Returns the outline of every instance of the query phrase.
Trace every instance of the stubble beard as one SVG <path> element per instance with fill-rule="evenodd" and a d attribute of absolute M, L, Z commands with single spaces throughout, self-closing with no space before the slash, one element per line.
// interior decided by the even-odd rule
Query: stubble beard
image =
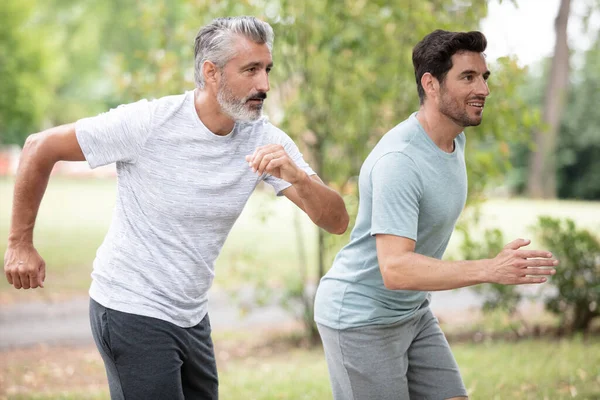
<path fill-rule="evenodd" d="M 439 106 L 439 111 L 458 125 L 463 127 L 476 126 L 480 125 L 482 121 L 482 116 L 475 118 L 471 118 L 468 114 L 466 107 L 467 105 L 463 107 L 458 103 L 457 99 L 451 96 L 446 89 L 442 89 L 440 105 Z"/>

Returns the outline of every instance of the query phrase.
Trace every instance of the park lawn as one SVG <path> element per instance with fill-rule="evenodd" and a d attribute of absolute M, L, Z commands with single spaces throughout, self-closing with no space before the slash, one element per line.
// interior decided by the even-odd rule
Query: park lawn
<path fill-rule="evenodd" d="M 52 177 L 41 207 L 34 236 L 35 245 L 47 264 L 46 289 L 33 292 L 9 290 L 9 286 L 5 279 L 0 279 L 0 299 L 21 301 L 52 298 L 85 293 L 90 284 L 92 265 L 96 250 L 101 243 L 110 223 L 115 202 L 116 184 L 115 179 L 71 179 Z M 314 281 L 316 277 L 316 229 L 307 217 L 285 198 L 275 198 L 270 186 L 253 194 L 246 208 L 234 226 L 221 254 L 216 263 L 216 285 L 232 289 L 250 282 L 259 282 L 270 287 L 284 287 L 287 281 L 299 277 L 299 247 L 295 224 L 296 216 L 306 251 L 307 269 L 306 276 Z M 522 236 L 534 239 L 531 247 L 536 245 L 534 235 L 530 228 L 535 222 L 538 214 L 573 218 L 578 224 L 600 235 L 600 202 L 552 201 L 535 201 L 520 199 L 493 199 L 482 205 L 482 227 L 499 228 L 505 233 L 506 242 Z M 4 254 L 7 240 L 14 179 L 0 177 L 0 254 Z M 456 251 L 462 237 L 457 233 L 451 239 L 447 253 L 448 257 L 460 258 Z"/>
<path fill-rule="evenodd" d="M 600 399 L 600 338 L 584 339 L 577 337 L 572 339 L 554 340 L 526 340 L 515 342 L 453 343 L 452 347 L 460 367 L 471 399 L 547 399 L 551 400 L 570 399 Z M 275 352 L 265 354 L 262 350 L 240 358 L 219 358 L 220 382 L 220 398 L 225 399 L 269 400 L 274 399 L 311 399 L 322 400 L 331 399 L 326 363 L 321 349 L 281 348 Z M 5 380 L 6 393 L 0 392 L 0 398 L 21 399 L 107 399 L 106 379 L 100 358 L 92 347 L 81 350 L 59 351 L 50 358 L 48 351 L 39 353 L 37 358 L 26 358 L 20 363 L 3 363 L 2 374 Z M 220 345 L 218 333 L 214 341 L 218 353 Z M 73 352 L 83 353 L 76 357 Z"/>

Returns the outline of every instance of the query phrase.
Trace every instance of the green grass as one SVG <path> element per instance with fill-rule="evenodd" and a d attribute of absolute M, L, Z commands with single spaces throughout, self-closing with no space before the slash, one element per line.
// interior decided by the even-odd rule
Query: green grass
<path fill-rule="evenodd" d="M 515 343 L 495 342 L 476 344 L 456 344 L 452 346 L 471 399 L 553 399 L 600 399 L 600 339 L 596 339 L 586 342 L 580 339 L 556 341 L 530 340 Z M 331 399 L 326 365 L 322 353 L 319 349 L 308 351 L 295 351 L 269 359 L 255 358 L 233 362 L 221 372 L 222 397 L 226 399 L 236 399 L 240 398 L 261 400 L 274 399 Z"/>
<path fill-rule="evenodd" d="M 529 400 L 592 399 L 600 399 L 600 338 L 588 339 L 575 338 L 561 341 L 541 340 L 529 340 L 513 343 L 508 342 L 470 343 L 453 343 L 452 347 L 460 368 L 471 399 L 525 399 Z M 219 363 L 220 385 L 220 398 L 227 399 L 263 400 L 282 399 L 307 399 L 326 400 L 332 398 L 324 356 L 320 348 L 305 350 L 283 348 L 277 354 L 255 355 L 241 359 L 233 359 Z M 97 388 L 84 391 L 78 388 L 64 389 L 57 393 L 52 390 L 21 392 L 8 399 L 93 399 L 108 398 L 106 388 Z M 104 374 L 100 367 L 87 373 Z M 218 352 L 220 345 L 216 342 Z"/>
<path fill-rule="evenodd" d="M 46 293 L 85 292 L 89 286 L 92 264 L 97 248 L 101 243 L 110 223 L 115 202 L 116 184 L 115 179 L 69 179 L 52 177 L 39 213 L 34 238 L 36 247 L 47 263 Z M 289 277 L 298 275 L 298 243 L 294 225 L 294 216 L 298 215 L 305 245 L 310 278 L 316 277 L 316 229 L 305 215 L 284 198 L 276 198 L 268 186 L 266 191 L 257 191 L 234 226 L 216 265 L 216 285 L 234 287 L 241 284 L 260 281 L 270 286 L 282 286 Z M 537 245 L 529 228 L 541 214 L 572 218 L 581 226 L 600 233 L 600 202 L 539 201 L 498 199 L 487 202 L 482 209 L 482 226 L 491 228 L 498 227 L 505 231 L 506 241 L 519 237 L 528 237 L 534 239 L 533 247 Z M 0 181 L 0 253 L 4 253 L 7 239 L 14 180 L 3 177 Z M 454 255 L 461 236 L 455 234 L 449 244 L 448 255 Z M 5 279 L 0 279 L 0 295 L 10 293 L 8 284 Z"/>
<path fill-rule="evenodd" d="M 66 391 L 58 393 L 50 393 L 28 394 L 9 396 L 8 399 L 13 400 L 105 400 L 110 398 L 108 390 L 104 391 L 99 391 L 95 393 L 90 393 L 88 389 L 85 391 Z"/>
<path fill-rule="evenodd" d="M 600 342 L 598 338 L 586 342 L 579 338 L 568 340 L 555 341 L 537 340 L 530 340 L 514 343 L 493 342 L 481 344 L 464 344 L 453 346 L 455 354 L 469 392 L 473 399 L 506 399 L 510 398 L 529 399 L 596 399 L 600 398 Z"/>
<path fill-rule="evenodd" d="M 331 398 L 327 368 L 322 351 L 318 350 L 294 350 L 270 357 L 253 357 L 228 363 L 225 367 L 220 369 L 220 397 L 224 399 L 246 399 L 250 400 L 291 399 L 305 400 L 314 399 L 326 399 Z"/>

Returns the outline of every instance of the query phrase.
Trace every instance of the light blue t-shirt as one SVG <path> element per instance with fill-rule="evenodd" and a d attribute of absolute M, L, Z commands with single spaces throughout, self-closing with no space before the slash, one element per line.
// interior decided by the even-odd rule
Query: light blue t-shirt
<path fill-rule="evenodd" d="M 351 235 L 350 242 L 338 253 L 330 270 L 321 280 L 315 300 L 315 321 L 336 330 L 378 324 L 392 324 L 410 316 L 429 298 L 428 292 L 418 291 L 392 290 L 385 288 L 377 257 L 375 234 L 390 234 L 416 240 L 416 253 L 440 259 L 443 255 L 460 214 L 465 204 L 467 193 L 467 178 L 464 157 L 465 136 L 463 131 L 455 140 L 455 150 L 451 153 L 443 152 L 423 130 L 414 113 L 384 136 L 366 159 L 360 171 L 359 184 L 360 203 L 356 223 Z"/>

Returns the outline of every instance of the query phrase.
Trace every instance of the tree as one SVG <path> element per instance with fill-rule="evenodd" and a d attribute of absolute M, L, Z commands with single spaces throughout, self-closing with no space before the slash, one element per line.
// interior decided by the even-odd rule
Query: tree
<path fill-rule="evenodd" d="M 569 49 L 567 41 L 567 29 L 570 11 L 571 0 L 561 0 L 560 7 L 555 22 L 556 41 L 549 79 L 547 83 L 542 118 L 546 128 L 535 130 L 534 139 L 535 150 L 531 152 L 530 157 L 528 184 L 528 195 L 533 198 L 556 198 L 556 165 L 554 161 L 556 149 L 557 136 L 567 94 L 569 75 Z"/>
<path fill-rule="evenodd" d="M 558 165 L 557 180 L 559 198 L 573 198 L 587 200 L 600 200 L 600 135 L 598 131 L 600 124 L 600 112 L 597 106 L 600 102 L 600 33 L 597 38 L 594 44 L 586 53 L 583 67 L 574 73 L 574 82 L 568 98 L 567 110 L 560 126 L 559 144 L 556 157 Z"/>
<path fill-rule="evenodd" d="M 593 44 L 583 55 L 583 63 L 575 68 L 571 74 L 569 91 L 564 114 L 559 127 L 555 157 L 557 181 L 557 194 L 559 198 L 587 200 L 600 200 L 600 137 L 597 128 L 600 124 L 600 114 L 596 106 L 600 101 L 600 31 Z M 543 73 L 529 73 L 527 84 L 522 87 L 521 93 L 529 109 L 537 110 L 542 108 L 543 100 L 543 89 L 549 73 L 551 59 L 547 59 L 531 69 Z M 528 144 L 513 144 L 511 148 L 511 161 L 514 167 L 511 172 L 510 185 L 515 192 L 520 194 L 526 191 L 528 171 L 528 160 L 531 152 Z"/>
<path fill-rule="evenodd" d="M 51 105 L 53 99 L 52 95 L 56 85 L 62 59 L 57 47 L 56 37 L 53 32 L 43 27 L 35 21 L 37 0 L 3 0 L 0 4 L 0 144 L 22 144 L 26 136 L 40 129 L 44 122 L 46 109 Z"/>

